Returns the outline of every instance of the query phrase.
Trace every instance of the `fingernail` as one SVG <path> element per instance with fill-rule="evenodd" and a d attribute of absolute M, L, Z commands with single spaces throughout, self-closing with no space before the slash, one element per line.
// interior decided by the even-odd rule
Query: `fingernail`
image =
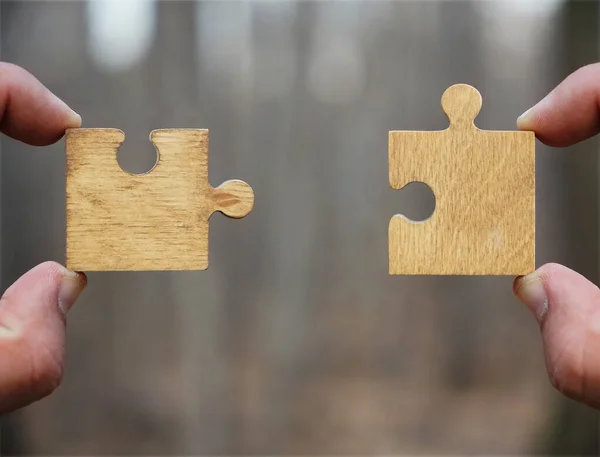
<path fill-rule="evenodd" d="M 532 123 L 533 118 L 532 114 L 535 107 L 536 106 L 534 106 L 525 111 L 525 112 L 518 117 L 517 122 L 517 127 L 521 130 L 528 130 Z"/>
<path fill-rule="evenodd" d="M 80 115 L 70 108 L 69 107 L 69 112 L 66 119 L 67 128 L 78 128 L 80 127 L 82 123 L 82 119 Z"/>
<path fill-rule="evenodd" d="M 66 270 L 61 279 L 58 297 L 58 305 L 60 310 L 63 315 L 66 315 L 73 305 L 81 293 L 86 288 L 87 280 L 85 274 Z"/>
<path fill-rule="evenodd" d="M 517 126 L 520 130 L 527 131 L 535 131 L 535 124 L 536 118 L 542 110 L 543 111 L 548 104 L 552 104 L 552 99 L 553 95 L 552 92 L 541 99 L 541 100 L 518 117 L 517 122 Z"/>
<path fill-rule="evenodd" d="M 82 123 L 82 117 L 71 108 L 61 99 L 56 95 L 54 93 L 50 92 L 56 103 L 62 107 L 66 111 L 65 122 L 65 128 L 79 128 Z"/>
<path fill-rule="evenodd" d="M 518 278 L 515 283 L 515 293 L 518 299 L 524 303 L 532 312 L 540 323 L 545 317 L 548 311 L 548 298 L 544 286 L 544 282 L 537 271 L 523 277 Z"/>
<path fill-rule="evenodd" d="M 531 111 L 532 111 L 533 107 L 531 107 L 518 117 L 518 120 L 522 120 L 526 118 Z"/>

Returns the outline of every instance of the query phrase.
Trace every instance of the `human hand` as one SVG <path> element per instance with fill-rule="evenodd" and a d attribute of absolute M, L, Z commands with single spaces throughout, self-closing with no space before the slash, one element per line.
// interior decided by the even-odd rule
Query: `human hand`
<path fill-rule="evenodd" d="M 596 408 L 600 407 L 600 289 L 579 274 L 561 265 L 547 264 L 527 276 L 516 278 L 513 289 L 517 297 L 529 307 L 539 322 L 542 334 L 547 371 L 553 385 L 566 396 Z M 535 132 L 538 139 L 549 146 L 564 147 L 574 144 L 600 133 L 600 64 L 594 64 L 580 69 L 568 77 L 545 98 L 518 119 L 518 129 Z"/>
<path fill-rule="evenodd" d="M 56 262 L 47 262 L 33 268 L 8 288 L 0 299 L 0 415 L 32 403 L 50 394 L 61 382 L 64 363 L 66 314 L 86 285 L 87 279 L 83 273 L 71 272 Z M 59 140 L 67 128 L 79 127 L 82 119 L 24 69 L 0 61 L 0 131 L 13 138 L 35 146 L 49 145 Z"/>

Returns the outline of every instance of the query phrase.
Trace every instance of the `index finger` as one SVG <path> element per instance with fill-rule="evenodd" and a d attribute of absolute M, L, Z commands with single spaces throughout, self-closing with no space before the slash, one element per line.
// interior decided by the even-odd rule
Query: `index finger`
<path fill-rule="evenodd" d="M 57 141 L 64 135 L 66 128 L 78 128 L 81 124 L 81 117 L 51 92 L 37 79 L 27 71 L 17 66 L 0 61 L 0 131 L 13 138 L 35 146 L 48 145 Z"/>
<path fill-rule="evenodd" d="M 569 146 L 592 137 L 600 132 L 600 64 L 593 64 L 581 68 L 573 73 L 564 80 L 541 101 L 518 118 L 517 125 L 520 130 L 534 131 L 538 139 L 549 146 L 560 147 Z"/>

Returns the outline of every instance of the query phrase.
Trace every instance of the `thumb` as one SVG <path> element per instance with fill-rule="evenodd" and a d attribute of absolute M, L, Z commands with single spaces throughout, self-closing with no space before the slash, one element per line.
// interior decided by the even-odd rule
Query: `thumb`
<path fill-rule="evenodd" d="M 66 314 L 86 285 L 87 280 L 84 274 L 72 272 L 54 262 L 47 262 L 35 267 L 20 278 L 6 291 L 0 300 L 0 413 L 5 413 L 32 403 L 50 394 L 61 383 L 64 364 Z"/>
<path fill-rule="evenodd" d="M 546 264 L 533 273 L 515 280 L 514 291 L 517 297 L 530 308 L 540 325 L 548 374 L 553 385 L 566 396 L 600 409 L 600 361 L 598 357 L 600 350 L 600 290 L 583 276 L 563 266 L 555 264 Z"/>

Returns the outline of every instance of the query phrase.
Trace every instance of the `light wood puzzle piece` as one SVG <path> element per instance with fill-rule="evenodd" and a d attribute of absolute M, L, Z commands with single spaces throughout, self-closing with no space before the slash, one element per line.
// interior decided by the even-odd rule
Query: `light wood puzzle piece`
<path fill-rule="evenodd" d="M 250 212 L 254 203 L 254 194 L 249 185 L 239 180 L 230 180 L 215 188 L 211 187 L 208 177 L 209 130 L 191 129 L 164 129 L 151 132 L 150 138 L 157 151 L 157 160 L 153 169 L 143 175 L 124 172 L 117 161 L 117 153 L 126 136 L 119 129 L 69 129 L 66 134 L 66 263 L 68 268 L 78 271 L 135 270 L 203 270 L 208 268 L 209 218 L 217 210 L 232 218 L 243 218 Z"/>
<path fill-rule="evenodd" d="M 397 190 L 414 181 L 425 182 L 431 189 L 436 198 L 435 210 L 429 219 L 416 223 L 400 215 L 393 216 L 389 225 L 389 274 L 420 275 L 520 275 L 532 272 L 535 268 L 535 135 L 531 132 L 518 132 L 484 131 L 477 128 L 474 121 L 482 106 L 481 96 L 477 90 L 467 85 L 459 84 L 449 88 L 442 96 L 442 107 L 450 122 L 449 128 L 442 131 L 389 131 L 389 178 L 391 187 Z"/>

